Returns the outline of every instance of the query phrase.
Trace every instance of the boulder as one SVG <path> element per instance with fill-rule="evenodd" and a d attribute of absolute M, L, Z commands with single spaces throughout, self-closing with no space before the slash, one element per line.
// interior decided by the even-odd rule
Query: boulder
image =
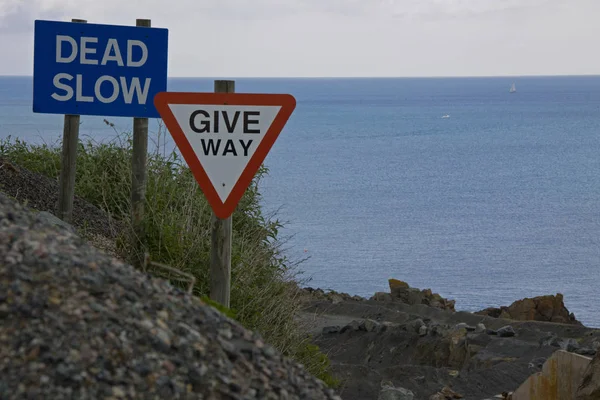
<path fill-rule="evenodd" d="M 503 328 L 498 329 L 497 334 L 500 337 L 512 337 L 516 334 L 512 326 L 508 325 L 510 326 L 501 327 Z"/>
<path fill-rule="evenodd" d="M 455 311 L 455 301 L 446 299 L 428 289 L 421 290 L 416 288 L 411 288 L 406 282 L 395 279 L 389 279 L 390 295 L 392 301 L 400 301 L 409 305 L 422 304 L 432 307 L 453 311 Z M 382 296 L 379 291 L 371 298 L 380 301 L 386 300 L 389 298 Z"/>
<path fill-rule="evenodd" d="M 370 319 L 365 319 L 367 320 L 362 321 L 360 325 L 360 329 L 369 332 L 374 332 L 379 330 L 380 328 L 380 323 Z"/>
<path fill-rule="evenodd" d="M 584 375 L 584 377 L 577 391 L 576 400 L 600 400 L 600 354 L 599 352 L 588 366 Z"/>
<path fill-rule="evenodd" d="M 377 292 L 368 300 L 380 301 L 385 302 L 392 301 L 392 297 L 390 293 L 382 292 Z"/>
<path fill-rule="evenodd" d="M 324 334 L 332 334 L 340 332 L 341 329 L 340 326 L 325 326 L 327 327 L 323 327 L 322 332 Z"/>
<path fill-rule="evenodd" d="M 499 308 L 487 308 L 474 314 L 489 316 L 495 318 L 503 318 L 521 321 L 529 321 L 527 320 L 550 322 L 578 325 L 582 325 L 566 307 L 563 300 L 563 296 L 560 292 L 555 295 L 540 296 L 532 298 L 526 298 L 516 301 L 507 307 L 503 306 Z"/>
<path fill-rule="evenodd" d="M 354 320 L 352 321 L 341 329 L 340 332 L 343 333 L 347 331 L 357 331 L 361 329 L 361 325 L 358 321 Z"/>

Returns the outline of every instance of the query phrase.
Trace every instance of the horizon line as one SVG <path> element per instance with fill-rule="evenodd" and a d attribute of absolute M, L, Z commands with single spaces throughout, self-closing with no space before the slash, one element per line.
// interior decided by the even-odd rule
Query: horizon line
<path fill-rule="evenodd" d="M 370 76 L 366 75 L 348 76 L 231 76 L 228 78 L 221 76 L 187 76 L 183 75 L 171 76 L 167 76 L 167 79 L 439 79 L 482 78 L 514 78 L 559 77 L 600 77 L 600 73 L 596 74 L 541 74 L 537 75 L 533 74 L 513 75 L 440 75 L 406 76 Z M 14 74 L 0 74 L 0 77 L 24 77 L 33 78 L 33 74 L 28 75 Z"/>

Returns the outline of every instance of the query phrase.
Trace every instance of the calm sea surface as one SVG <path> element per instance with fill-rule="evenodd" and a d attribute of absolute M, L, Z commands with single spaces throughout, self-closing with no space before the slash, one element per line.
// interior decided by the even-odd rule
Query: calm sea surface
<path fill-rule="evenodd" d="M 393 277 L 457 300 L 457 308 L 471 311 L 490 306 L 506 305 L 522 297 L 563 292 L 567 307 L 587 325 L 600 327 L 600 77 L 385 79 L 236 79 L 237 92 L 278 92 L 294 94 L 299 105 L 265 162 L 271 173 L 262 183 L 266 212 L 274 211 L 287 224 L 283 234 L 293 236 L 286 245 L 288 255 L 295 260 L 311 257 L 301 265 L 310 286 L 333 289 L 365 296 L 387 289 L 387 279 Z M 10 135 L 34 142 L 56 143 L 61 137 L 62 116 L 35 114 L 31 112 L 32 78 L 0 77 L 0 138 Z M 114 131 L 98 117 L 82 117 L 81 135 L 101 141 L 114 137 Z M 212 79 L 170 79 L 169 91 L 212 91 Z M 131 130 L 131 119 L 109 118 L 117 130 Z M 158 121 L 151 121 L 151 131 L 158 131 Z M 508 93 L 513 81 L 518 92 Z"/>

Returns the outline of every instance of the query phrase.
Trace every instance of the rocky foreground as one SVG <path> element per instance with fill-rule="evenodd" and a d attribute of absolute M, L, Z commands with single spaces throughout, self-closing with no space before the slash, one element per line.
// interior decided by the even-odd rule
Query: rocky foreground
<path fill-rule="evenodd" d="M 390 279 L 390 293 L 377 293 L 369 299 L 316 289 L 306 288 L 304 297 L 305 307 L 301 319 L 313 329 L 314 341 L 331 359 L 335 374 L 343 382 L 339 393 L 346 400 L 443 400 L 463 398 L 467 400 L 510 399 L 512 393 L 531 375 L 541 370 L 544 363 L 554 352 L 560 349 L 587 357 L 598 357 L 594 367 L 596 372 L 589 375 L 587 388 L 581 388 L 582 400 L 600 400 L 600 330 L 585 327 L 565 308 L 561 294 L 517 301 L 510 306 L 473 313 L 454 311 L 454 303 L 428 290 L 413 289 L 405 282 Z M 585 398 L 583 389 L 595 394 Z"/>
<path fill-rule="evenodd" d="M 0 399 L 308 399 L 340 399 L 332 391 L 297 364 L 284 357 L 254 334 L 195 298 L 174 288 L 166 282 L 143 274 L 88 245 L 69 230 L 54 226 L 26 210 L 0 193 Z"/>

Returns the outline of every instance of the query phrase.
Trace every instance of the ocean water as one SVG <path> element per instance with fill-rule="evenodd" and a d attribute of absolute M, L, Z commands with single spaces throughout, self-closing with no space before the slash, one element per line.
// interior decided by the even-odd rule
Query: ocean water
<path fill-rule="evenodd" d="M 519 298 L 563 292 L 567 307 L 588 326 L 600 326 L 600 77 L 521 77 L 511 78 L 333 79 L 236 79 L 237 92 L 291 93 L 297 98 L 297 108 L 265 161 L 270 173 L 262 182 L 265 210 L 287 223 L 282 235 L 291 236 L 285 245 L 287 254 L 293 261 L 307 258 L 300 266 L 310 285 L 369 297 L 376 291 L 388 291 L 387 280 L 393 277 L 407 281 L 412 287 L 427 288 L 457 301 L 457 309 L 473 311 L 492 306 L 507 305 Z M 31 78 L 0 77 L 0 137 L 17 136 L 27 141 L 56 143 L 61 137 L 62 116 L 31 113 Z M 100 141 L 114 138 L 114 131 L 98 117 L 82 117 L 81 135 Z M 212 91 L 212 79 L 170 79 L 170 91 Z M 119 130 L 131 130 L 131 118 L 107 118 Z M 151 121 L 151 132 L 158 131 L 158 121 Z M 513 81 L 518 92 L 508 93 Z"/>

